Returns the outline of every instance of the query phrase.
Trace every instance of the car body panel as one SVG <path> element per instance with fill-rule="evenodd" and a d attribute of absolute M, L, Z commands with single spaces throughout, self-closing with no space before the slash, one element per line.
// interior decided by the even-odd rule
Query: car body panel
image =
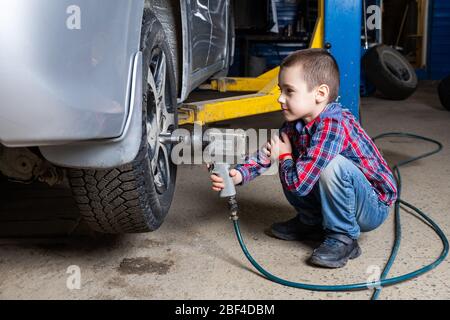
<path fill-rule="evenodd" d="M 172 41 L 172 50 L 180 53 L 179 102 L 184 101 L 193 89 L 217 72 L 225 68 L 228 43 L 229 0 L 181 0 L 176 6 L 180 12 L 171 12 L 166 0 L 41 0 L 37 1 L 15 0 L 0 2 L 0 144 L 9 147 L 40 147 L 42 154 L 50 161 L 61 166 L 95 168 L 111 167 L 130 162 L 130 155 L 136 154 L 139 145 L 129 139 L 134 135 L 128 132 L 136 122 L 136 113 L 141 111 L 141 97 L 135 97 L 136 74 L 143 70 L 136 70 L 136 60 L 139 55 L 142 17 L 144 6 L 149 6 L 161 11 L 159 17 L 171 15 L 171 19 L 162 21 L 166 33 L 170 34 L 176 27 L 171 24 L 178 23 L 183 31 L 179 42 Z"/>
<path fill-rule="evenodd" d="M 0 2 L 0 99 L 1 103 L 0 142 L 7 146 L 36 146 L 66 143 L 76 141 L 117 137 L 122 134 L 128 114 L 131 85 L 131 74 L 134 57 L 139 50 L 140 33 L 143 8 L 143 1 L 127 0 L 43 0 L 37 1 L 15 0 Z M 78 15 L 80 22 L 78 28 L 73 29 L 73 21 Z"/>
<path fill-rule="evenodd" d="M 88 143 L 84 142 L 53 146 L 41 146 L 40 150 L 42 154 L 46 159 L 54 164 L 65 167 L 76 168 L 94 169 L 99 168 L 113 168 L 129 162 L 133 161 L 139 150 L 142 134 L 142 53 L 139 51 L 134 60 L 131 90 L 131 98 L 130 103 L 131 107 L 128 118 L 126 122 L 123 135 L 115 139 L 111 139 L 94 141 Z"/>
<path fill-rule="evenodd" d="M 181 1 L 181 7 L 182 15 L 186 17 L 183 21 L 183 65 L 182 69 L 183 75 L 183 83 L 180 100 L 184 101 L 190 92 L 214 74 L 226 67 L 228 50 L 228 42 L 232 40 L 228 31 L 228 27 L 230 8 L 230 0 L 195 0 L 193 1 Z"/>

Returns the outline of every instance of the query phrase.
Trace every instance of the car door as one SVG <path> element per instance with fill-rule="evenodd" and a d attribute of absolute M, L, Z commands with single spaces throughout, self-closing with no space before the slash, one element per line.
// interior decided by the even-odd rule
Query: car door
<path fill-rule="evenodd" d="M 226 42 L 226 9 L 227 1 L 221 0 L 196 0 L 191 3 L 192 19 L 192 44 L 193 60 L 192 69 L 193 73 L 223 60 L 224 58 Z"/>
<path fill-rule="evenodd" d="M 188 91 L 192 90 L 211 76 L 225 67 L 227 50 L 228 36 L 228 25 L 230 6 L 230 0 L 193 0 L 182 3 L 185 7 L 187 18 L 186 25 L 188 34 L 183 36 L 189 43 L 189 56 L 185 62 L 189 70 L 185 70 L 185 75 L 188 79 Z"/>

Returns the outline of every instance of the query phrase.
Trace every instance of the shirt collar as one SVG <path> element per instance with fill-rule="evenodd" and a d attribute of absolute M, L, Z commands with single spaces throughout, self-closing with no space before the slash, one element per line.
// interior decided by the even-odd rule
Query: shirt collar
<path fill-rule="evenodd" d="M 307 124 L 301 119 L 297 120 L 295 124 L 295 127 L 298 133 L 302 133 L 303 129 L 306 129 L 310 134 L 310 131 L 312 127 L 315 123 L 320 122 L 321 119 L 326 118 L 333 118 L 340 119 L 341 117 L 342 107 L 340 103 L 334 102 L 330 102 L 332 103 L 327 104 L 323 111 L 317 116 L 317 117 Z"/>

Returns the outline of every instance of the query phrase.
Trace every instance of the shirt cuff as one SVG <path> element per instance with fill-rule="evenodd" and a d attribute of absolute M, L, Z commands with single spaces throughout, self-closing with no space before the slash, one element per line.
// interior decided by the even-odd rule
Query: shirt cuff
<path fill-rule="evenodd" d="M 234 169 L 240 172 L 242 177 L 242 182 L 236 185 L 241 186 L 245 184 L 251 180 L 251 174 L 249 170 L 249 169 L 241 165 L 239 165 L 234 168 Z"/>
<path fill-rule="evenodd" d="M 289 158 L 284 158 L 280 163 L 281 168 L 282 172 L 285 172 L 291 169 L 294 165 L 294 163 L 293 159 Z"/>

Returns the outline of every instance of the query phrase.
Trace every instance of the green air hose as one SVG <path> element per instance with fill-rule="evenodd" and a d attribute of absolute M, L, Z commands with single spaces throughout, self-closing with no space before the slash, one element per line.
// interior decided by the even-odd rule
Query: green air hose
<path fill-rule="evenodd" d="M 240 230 L 237 216 L 232 217 L 235 232 L 240 245 L 245 255 L 252 265 L 263 275 L 269 280 L 273 281 L 280 284 L 296 288 L 317 291 L 348 291 L 370 289 L 375 289 L 372 299 L 377 299 L 381 291 L 381 287 L 392 285 L 414 278 L 427 272 L 435 268 L 446 258 L 449 248 L 449 244 L 445 235 L 438 225 L 422 211 L 409 203 L 401 199 L 401 177 L 399 167 L 428 156 L 438 152 L 442 149 L 442 144 L 432 139 L 408 133 L 394 132 L 380 134 L 372 139 L 374 140 L 386 137 L 406 137 L 424 140 L 434 143 L 438 146 L 435 150 L 397 163 L 393 168 L 396 177 L 398 190 L 398 197 L 395 203 L 395 239 L 389 259 L 382 273 L 378 282 L 335 285 L 319 285 L 295 282 L 289 281 L 278 277 L 268 272 L 255 261 L 248 251 L 244 243 Z M 441 254 L 434 262 L 412 272 L 396 277 L 386 278 L 394 262 L 399 250 L 401 237 L 400 203 L 419 214 L 423 219 L 422 221 L 435 231 L 442 241 L 443 247 Z"/>

